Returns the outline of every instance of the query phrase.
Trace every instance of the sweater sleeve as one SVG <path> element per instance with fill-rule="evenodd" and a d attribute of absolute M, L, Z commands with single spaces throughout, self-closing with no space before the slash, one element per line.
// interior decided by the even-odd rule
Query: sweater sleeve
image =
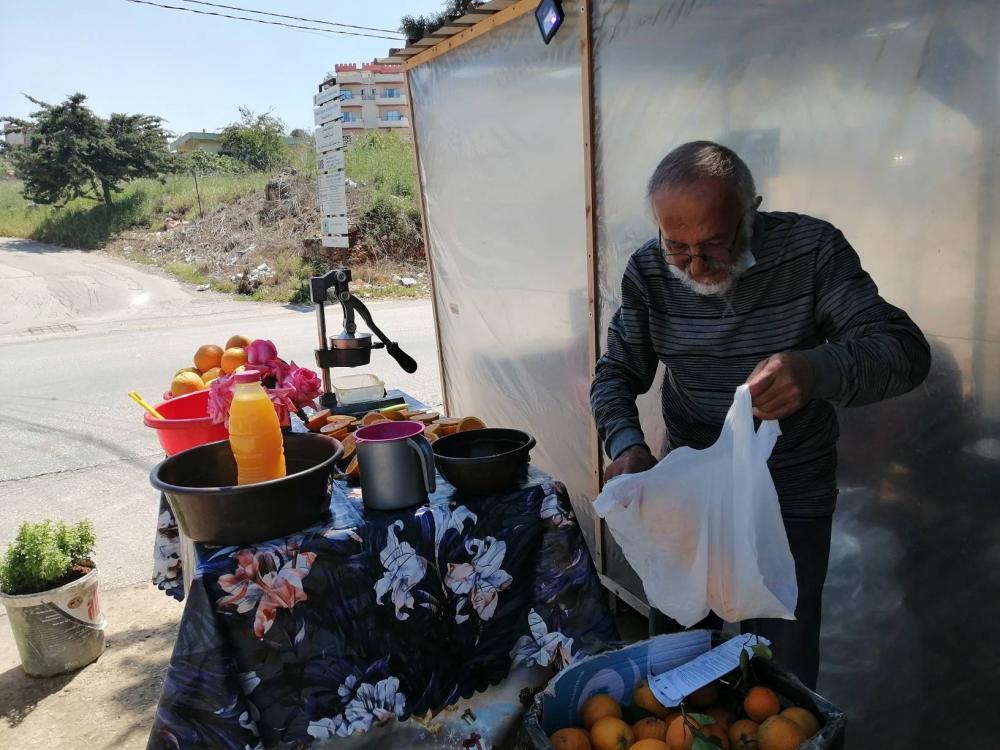
<path fill-rule="evenodd" d="M 591 387 L 591 404 L 594 417 L 607 454 L 613 459 L 632 446 L 645 444 L 635 399 L 650 389 L 656 374 L 658 360 L 651 343 L 648 320 L 648 296 L 644 282 L 633 257 L 629 262 L 622 283 L 622 301 L 609 326 L 607 351 L 597 363 L 595 377 Z"/>
<path fill-rule="evenodd" d="M 930 363 L 930 350 L 924 335 L 906 313 L 882 299 L 874 282 L 861 265 L 858 255 L 839 230 L 832 230 L 818 252 L 816 271 L 817 304 L 815 319 L 826 342 L 804 353 L 812 363 L 816 378 L 814 396 L 842 407 L 860 406 L 906 393 L 918 386 L 928 374 Z"/>

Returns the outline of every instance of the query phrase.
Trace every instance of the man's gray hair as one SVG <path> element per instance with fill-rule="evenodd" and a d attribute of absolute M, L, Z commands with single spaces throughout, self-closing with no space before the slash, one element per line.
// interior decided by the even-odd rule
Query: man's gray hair
<path fill-rule="evenodd" d="M 650 199 L 660 190 L 666 187 L 690 185 L 702 178 L 722 178 L 730 180 L 734 186 L 743 211 L 748 211 L 753 208 L 756 197 L 756 189 L 753 177 L 745 162 L 732 150 L 722 145 L 709 141 L 694 141 L 683 144 L 674 149 L 659 162 L 648 183 L 647 195 Z"/>

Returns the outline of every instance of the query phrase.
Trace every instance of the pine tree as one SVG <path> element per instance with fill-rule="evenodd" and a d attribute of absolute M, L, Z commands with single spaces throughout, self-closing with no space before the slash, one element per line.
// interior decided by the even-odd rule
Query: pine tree
<path fill-rule="evenodd" d="M 23 196 L 37 203 L 62 205 L 76 198 L 85 197 L 111 204 L 115 193 L 121 191 L 121 185 L 131 180 L 149 177 L 158 178 L 171 169 L 175 159 L 167 150 L 167 132 L 162 128 L 162 118 L 148 115 L 113 114 L 106 120 L 95 115 L 85 104 L 86 96 L 77 92 L 55 106 L 30 97 L 26 97 L 41 109 L 31 114 L 31 120 L 9 117 L 0 117 L 8 122 L 8 129 L 28 133 L 25 146 L 5 147 L 16 173 L 24 181 Z"/>

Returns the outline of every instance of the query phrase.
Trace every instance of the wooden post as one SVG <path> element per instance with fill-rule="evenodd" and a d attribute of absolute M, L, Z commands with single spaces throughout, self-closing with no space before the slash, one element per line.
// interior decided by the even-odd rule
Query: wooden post
<path fill-rule="evenodd" d="M 429 238 L 429 229 L 426 199 L 423 187 L 423 176 L 420 158 L 414 102 L 410 82 L 410 75 L 409 70 L 404 70 L 404 76 L 409 112 L 414 156 L 417 172 L 417 186 L 423 238 L 429 278 L 432 302 L 432 310 L 438 355 L 440 379 L 442 392 L 442 408 L 444 414 L 450 415 L 447 379 L 444 360 L 437 292 L 435 281 L 432 250 Z"/>
<path fill-rule="evenodd" d="M 199 207 L 199 216 L 203 218 L 203 211 L 202 202 L 200 194 L 200 189 L 198 183 L 197 172 L 196 168 L 192 167 L 192 173 L 196 189 L 196 193 Z"/>
<path fill-rule="evenodd" d="M 598 285 L 599 263 L 597 241 L 598 232 L 596 186 L 594 157 L 596 148 L 593 71 L 592 0 L 581 0 L 580 36 L 583 121 L 583 154 L 584 162 L 586 241 L 588 282 L 588 349 L 591 381 L 595 375 L 597 362 L 600 355 L 600 343 Z M 594 498 L 598 495 L 601 489 L 602 450 L 596 424 L 591 431 L 592 480 L 591 485 Z M 594 554 L 596 567 L 600 573 L 604 573 L 604 559 L 602 537 L 602 520 L 597 518 Z"/>

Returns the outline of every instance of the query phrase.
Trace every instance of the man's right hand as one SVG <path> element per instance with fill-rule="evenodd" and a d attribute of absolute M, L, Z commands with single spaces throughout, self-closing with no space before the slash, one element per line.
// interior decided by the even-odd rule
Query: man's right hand
<path fill-rule="evenodd" d="M 609 481 L 614 477 L 624 474 L 640 473 L 652 468 L 658 463 L 646 445 L 635 445 L 628 448 L 623 452 L 605 469 L 605 481 Z"/>

